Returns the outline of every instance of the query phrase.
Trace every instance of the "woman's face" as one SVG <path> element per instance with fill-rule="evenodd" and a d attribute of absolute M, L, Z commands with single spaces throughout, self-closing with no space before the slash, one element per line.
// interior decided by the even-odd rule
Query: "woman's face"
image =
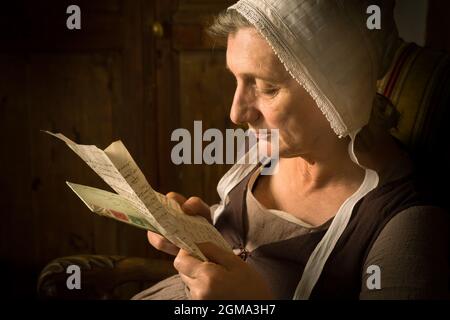
<path fill-rule="evenodd" d="M 246 28 L 228 36 L 227 55 L 227 66 L 236 79 L 237 85 L 230 113 L 231 120 L 237 124 L 246 124 L 252 129 L 279 129 L 279 149 L 280 157 L 293 157 L 307 155 L 331 139 L 337 139 L 328 122 L 310 95 L 291 77 L 263 37 L 253 28 Z"/>

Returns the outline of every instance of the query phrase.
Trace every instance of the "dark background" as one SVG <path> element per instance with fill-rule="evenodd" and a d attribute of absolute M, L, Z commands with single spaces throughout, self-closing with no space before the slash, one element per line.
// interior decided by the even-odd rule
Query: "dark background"
<path fill-rule="evenodd" d="M 1 176 L 0 249 L 1 293 L 6 297 L 34 298 L 38 274 L 45 264 L 57 257 L 83 253 L 113 254 L 148 257 L 167 257 L 148 246 L 144 231 L 91 214 L 84 205 L 65 185 L 66 180 L 102 188 L 109 189 L 79 158 L 62 143 L 38 131 L 42 129 L 63 133 L 78 143 L 93 144 L 103 148 L 116 139 L 122 140 L 154 188 L 163 193 L 175 190 L 188 196 L 197 194 L 211 204 L 218 200 L 215 187 L 227 166 L 188 165 L 176 166 L 170 162 L 170 151 L 174 144 L 170 140 L 170 133 L 177 128 L 186 128 L 192 132 L 194 120 L 203 120 L 203 130 L 213 127 L 223 129 L 232 127 L 228 117 L 235 82 L 225 70 L 224 50 L 208 39 L 202 31 L 211 16 L 235 2 L 222 0 L 165 0 L 25 1 L 3 1 L 0 13 L 0 68 Z M 425 29 L 425 45 L 450 52 L 450 1 L 430 0 Z M 67 30 L 66 25 L 66 7 L 75 3 L 81 7 L 81 30 Z M 163 34 L 154 31 L 157 22 L 162 26 Z M 414 18 L 405 22 L 415 24 Z"/>

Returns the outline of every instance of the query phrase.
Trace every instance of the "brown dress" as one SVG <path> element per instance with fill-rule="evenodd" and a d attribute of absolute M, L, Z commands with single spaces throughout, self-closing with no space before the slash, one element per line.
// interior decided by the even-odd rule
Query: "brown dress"
<path fill-rule="evenodd" d="M 399 298 L 442 298 L 447 294 L 448 260 L 443 252 L 447 253 L 447 216 L 441 210 L 427 206 L 427 202 L 416 189 L 413 176 L 407 175 L 380 185 L 358 202 L 354 209 L 349 223 L 328 260 L 310 298 L 317 299 Z M 253 196 L 251 191 L 258 174 L 254 171 L 238 184 L 229 194 L 231 200 L 215 225 L 233 247 L 235 253 L 239 255 L 265 278 L 278 299 L 291 299 L 309 256 L 325 233 L 332 219 L 318 227 L 314 228 L 285 213 L 264 208 Z M 133 299 L 188 299 L 189 293 L 177 274 L 136 295 Z M 390 270 L 390 274 L 382 275 L 382 289 L 369 291 L 364 282 L 367 277 L 366 269 L 375 261 L 384 270 Z M 422 268 L 419 273 L 410 271 L 417 264 Z M 392 257 L 401 257 L 405 260 L 396 260 Z M 431 246 L 434 250 L 435 254 L 429 252 Z M 398 245 L 392 244 L 398 238 Z M 402 226 L 397 229 L 390 226 Z"/>

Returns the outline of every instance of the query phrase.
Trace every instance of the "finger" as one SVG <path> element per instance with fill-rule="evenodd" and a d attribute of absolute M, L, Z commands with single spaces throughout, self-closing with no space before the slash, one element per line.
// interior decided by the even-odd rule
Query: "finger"
<path fill-rule="evenodd" d="M 175 268 L 179 273 L 183 274 L 192 278 L 195 278 L 200 266 L 201 266 L 203 262 L 197 259 L 192 256 L 186 251 L 181 249 L 178 253 L 175 259 L 173 264 Z"/>
<path fill-rule="evenodd" d="M 225 269 L 230 270 L 235 267 L 240 265 L 243 261 L 233 253 L 226 250 L 210 242 L 202 243 L 196 244 L 208 260 L 224 267 Z"/>
<path fill-rule="evenodd" d="M 187 286 L 191 289 L 193 287 L 194 287 L 196 279 L 190 277 L 182 273 L 179 273 L 181 279 L 185 284 Z"/>
<path fill-rule="evenodd" d="M 180 278 L 183 282 L 187 288 L 187 295 L 189 300 L 197 300 L 197 289 L 198 283 L 197 283 L 199 280 L 191 278 L 181 273 L 179 273 Z"/>
<path fill-rule="evenodd" d="M 219 289 L 222 285 L 216 281 L 222 278 L 224 268 L 214 263 L 208 262 L 203 262 L 202 266 L 199 270 L 198 274 L 196 274 L 195 278 L 190 277 L 182 273 L 179 273 L 180 278 L 188 288 L 190 299 L 198 300 L 211 299 L 213 293 L 217 291 L 212 288 L 215 284 Z"/>
<path fill-rule="evenodd" d="M 187 199 L 182 195 L 178 193 L 174 192 L 170 192 L 166 194 L 166 198 L 167 197 L 174 200 L 181 206 Z"/>
<path fill-rule="evenodd" d="M 152 246 L 159 250 L 169 254 L 172 255 L 177 255 L 180 249 L 174 245 L 172 243 L 162 236 L 153 232 L 149 231 L 148 230 L 147 235 L 148 240 Z"/>
<path fill-rule="evenodd" d="M 198 197 L 191 197 L 185 201 L 182 206 L 181 206 L 184 212 L 189 215 L 198 215 L 202 216 L 208 220 L 210 223 L 211 221 L 211 213 L 210 208 L 203 200 Z"/>

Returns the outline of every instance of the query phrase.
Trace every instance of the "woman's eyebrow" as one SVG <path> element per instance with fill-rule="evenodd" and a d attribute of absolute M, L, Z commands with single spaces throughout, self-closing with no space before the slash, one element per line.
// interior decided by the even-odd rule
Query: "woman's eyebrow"
<path fill-rule="evenodd" d="M 272 77 L 268 77 L 260 74 L 250 72 L 246 72 L 241 74 L 240 75 L 246 78 L 258 79 L 271 83 L 275 84 L 278 83 L 284 83 L 288 77 L 284 77 L 283 79 L 276 79 Z M 225 67 L 226 70 L 234 76 L 236 76 L 227 64 Z"/>

